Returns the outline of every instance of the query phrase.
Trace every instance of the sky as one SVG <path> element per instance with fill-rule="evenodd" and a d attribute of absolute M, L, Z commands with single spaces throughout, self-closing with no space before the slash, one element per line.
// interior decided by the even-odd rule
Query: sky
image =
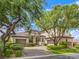
<path fill-rule="evenodd" d="M 79 5 L 79 0 L 46 0 L 46 5 L 44 5 L 45 10 L 47 11 L 52 9 L 52 7 L 58 4 L 62 4 L 62 5 L 66 4 L 70 4 L 75 3 Z M 73 35 L 71 36 L 76 38 L 74 39 L 78 39 L 79 37 L 79 29 L 74 29 L 76 30 L 72 30 L 69 32 Z M 38 30 L 38 27 L 33 23 L 31 24 L 33 29 Z M 20 33 L 22 31 L 24 31 L 24 29 L 20 29 Z M 18 31 L 19 31 L 19 30 L 18 29 Z"/>
<path fill-rule="evenodd" d="M 50 10 L 52 7 L 53 6 L 59 4 L 63 4 L 61 5 L 66 4 L 70 4 L 75 3 L 75 0 L 46 0 L 47 5 L 46 3 L 45 8 L 46 9 Z M 76 0 L 76 1 L 77 1 L 78 0 Z"/>

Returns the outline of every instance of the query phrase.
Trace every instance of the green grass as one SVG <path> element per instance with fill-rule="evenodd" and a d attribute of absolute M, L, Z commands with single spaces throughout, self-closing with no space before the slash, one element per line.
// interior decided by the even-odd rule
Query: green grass
<path fill-rule="evenodd" d="M 52 52 L 52 53 L 59 54 L 72 53 L 79 53 L 79 47 L 70 48 L 66 48 L 66 47 L 62 45 L 57 46 L 49 45 L 51 46 L 47 46 L 48 50 Z"/>

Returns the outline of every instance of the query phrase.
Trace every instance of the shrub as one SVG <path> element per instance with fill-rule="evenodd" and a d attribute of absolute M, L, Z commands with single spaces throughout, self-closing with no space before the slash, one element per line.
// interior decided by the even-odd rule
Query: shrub
<path fill-rule="evenodd" d="M 57 50 L 64 48 L 65 48 L 64 45 L 60 45 L 56 46 L 52 45 L 48 45 L 47 47 L 50 51 L 50 49 Z"/>
<path fill-rule="evenodd" d="M 3 44 L 0 44 L 0 51 L 2 54 L 3 50 Z"/>
<path fill-rule="evenodd" d="M 16 57 L 21 57 L 22 55 L 22 50 L 16 50 L 15 55 L 16 53 Z"/>
<path fill-rule="evenodd" d="M 13 43 L 9 43 L 5 45 L 7 46 L 6 47 L 4 55 L 6 57 L 11 57 L 14 52 L 15 52 L 16 57 L 18 57 L 22 56 L 22 52 L 23 46 L 20 44 Z M 0 52 L 3 53 L 3 45 L 4 44 L 0 43 Z"/>
<path fill-rule="evenodd" d="M 68 42 L 64 41 L 59 44 L 62 45 L 65 47 L 67 47 L 67 43 Z"/>
<path fill-rule="evenodd" d="M 65 41 L 61 42 L 60 41 L 60 45 L 66 45 L 68 43 Z"/>
<path fill-rule="evenodd" d="M 23 46 L 20 44 L 13 44 L 12 49 L 14 50 L 16 57 L 21 57 L 22 55 Z"/>
<path fill-rule="evenodd" d="M 79 45 L 75 45 L 77 46 L 75 47 L 79 49 Z"/>
<path fill-rule="evenodd" d="M 18 57 L 22 56 L 22 52 L 23 46 L 21 44 L 11 43 L 6 46 L 6 51 L 5 55 L 6 57 L 10 57 L 13 53 L 17 56 L 15 57 Z M 8 50 L 7 51 L 7 49 L 8 49 Z"/>
<path fill-rule="evenodd" d="M 12 50 L 10 49 L 6 49 L 5 53 L 5 57 L 10 57 L 12 53 Z"/>
<path fill-rule="evenodd" d="M 13 44 L 12 49 L 15 50 L 22 50 L 23 48 L 24 47 L 20 44 Z"/>
<path fill-rule="evenodd" d="M 47 49 L 50 49 L 48 50 L 53 49 L 54 45 L 47 45 Z"/>
<path fill-rule="evenodd" d="M 47 47 L 49 50 L 50 51 L 57 54 L 70 53 L 79 53 L 79 46 L 78 46 L 71 48 L 67 48 L 62 45 L 55 46 L 53 45 L 48 45 Z"/>

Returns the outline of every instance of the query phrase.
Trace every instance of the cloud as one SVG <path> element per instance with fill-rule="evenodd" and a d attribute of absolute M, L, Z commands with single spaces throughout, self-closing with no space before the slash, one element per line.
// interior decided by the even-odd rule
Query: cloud
<path fill-rule="evenodd" d="M 52 9 L 46 9 L 46 11 L 50 11 Z"/>
<path fill-rule="evenodd" d="M 79 4 L 79 0 L 77 0 L 76 3 L 78 6 Z"/>
<path fill-rule="evenodd" d="M 76 30 L 73 30 L 70 32 L 72 37 L 74 37 L 74 39 L 79 39 L 79 30 L 78 29 L 74 29 Z"/>

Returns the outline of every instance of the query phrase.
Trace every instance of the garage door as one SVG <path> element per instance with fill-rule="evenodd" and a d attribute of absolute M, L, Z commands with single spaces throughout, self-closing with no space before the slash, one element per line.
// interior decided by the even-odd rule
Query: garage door
<path fill-rule="evenodd" d="M 22 39 L 16 39 L 16 43 L 23 44 L 21 45 L 26 46 L 26 40 Z"/>

